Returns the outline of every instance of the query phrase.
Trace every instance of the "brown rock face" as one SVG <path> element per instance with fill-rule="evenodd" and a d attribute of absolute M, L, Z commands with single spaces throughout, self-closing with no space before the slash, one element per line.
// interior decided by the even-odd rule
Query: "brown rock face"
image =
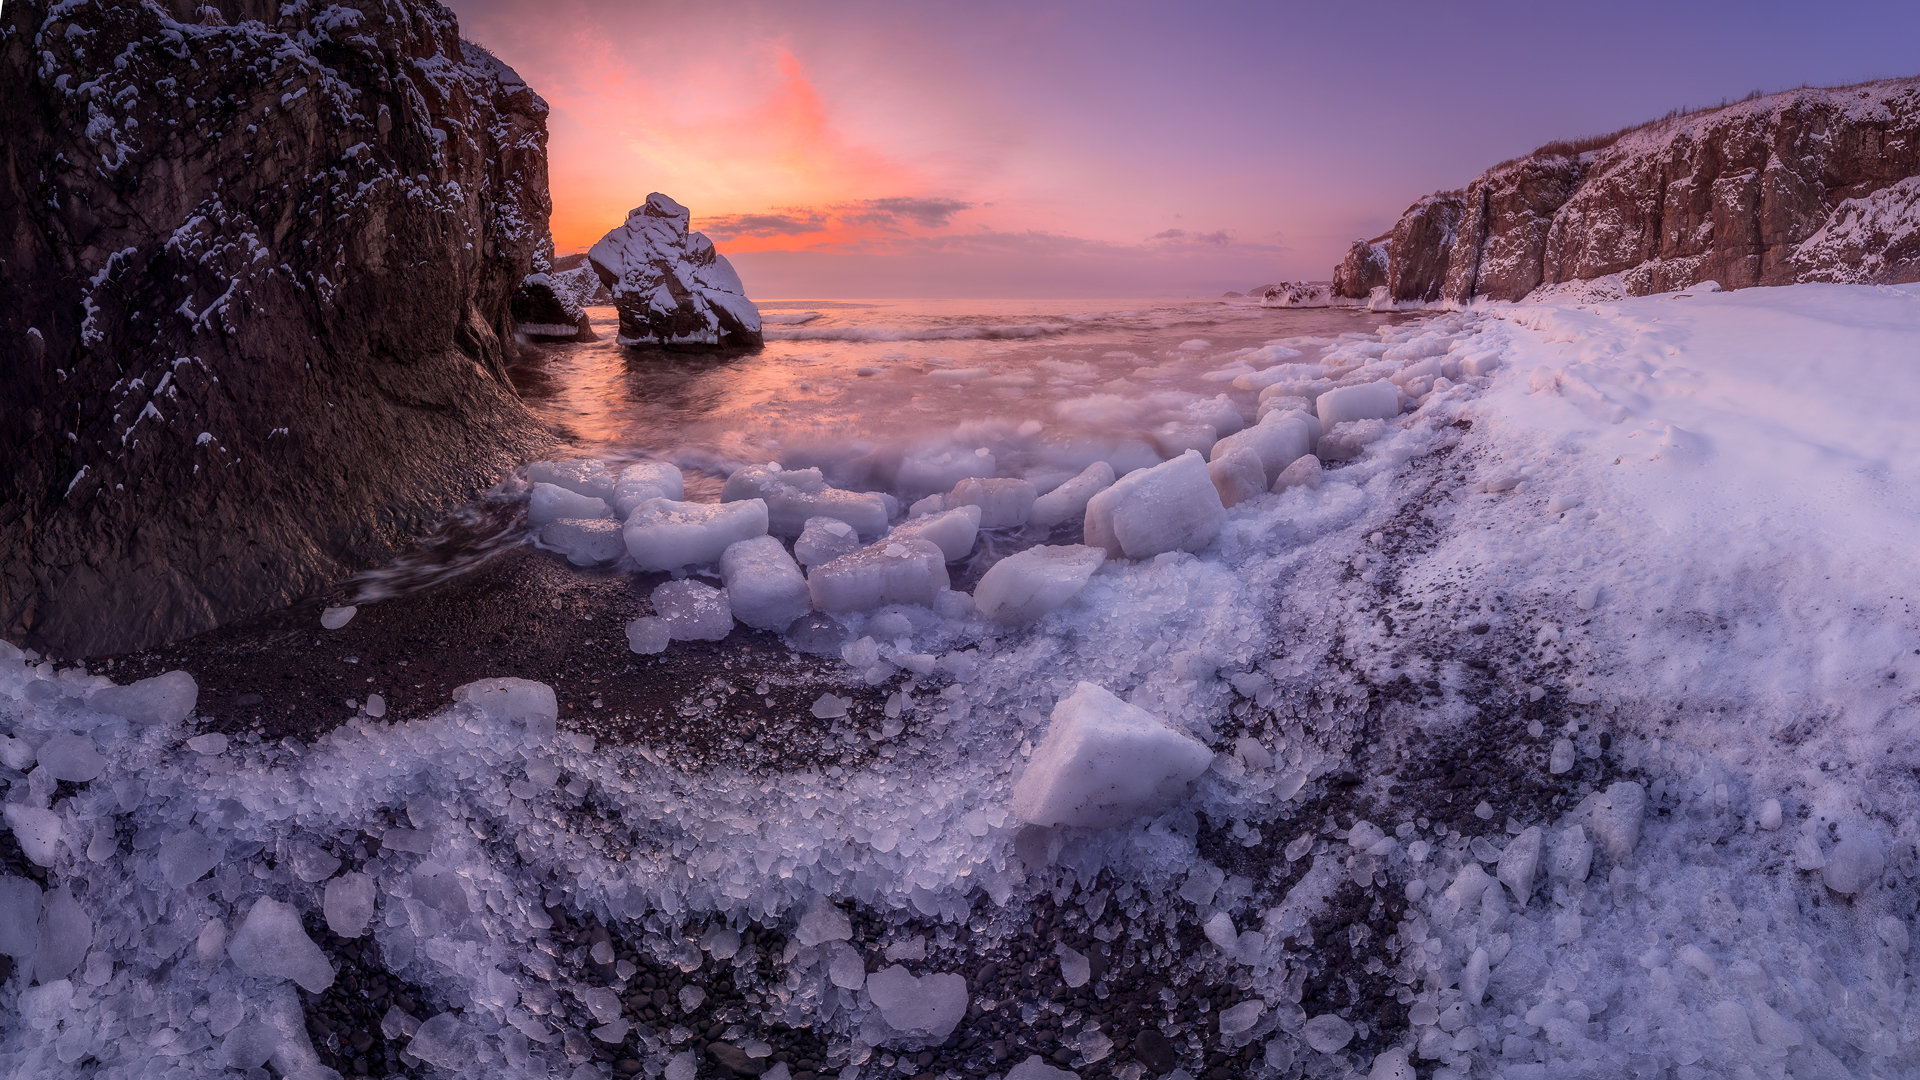
<path fill-rule="evenodd" d="M 431 0 L 348 0 L 328 6 L 237 0 L 218 3 L 13 0 L 0 16 L 0 99 L 8 106 L 0 195 L 0 357 L 0 419 L 0 635 L 64 656 L 134 649 L 263 610 L 391 554 L 430 517 L 493 479 L 544 436 L 505 381 L 504 354 L 513 337 L 508 298 L 538 256 L 549 253 L 544 103 L 502 63 L 461 39 L 452 13 Z"/>
<path fill-rule="evenodd" d="M 1394 228 L 1389 245 L 1388 287 L 1394 302 L 1427 302 L 1439 299 L 1448 279 L 1449 261 L 1466 208 L 1462 193 L 1441 193 L 1421 199 L 1406 211 Z"/>
<path fill-rule="evenodd" d="M 1334 270 L 1332 289 L 1335 296 L 1353 299 L 1368 299 L 1373 288 L 1387 284 L 1389 239 L 1382 238 L 1375 241 L 1356 240 L 1341 263 Z"/>
<path fill-rule="evenodd" d="M 1673 290 L 1711 279 L 1729 288 L 1811 281 L 1902 282 L 1920 280 L 1920 189 L 1908 181 L 1920 174 L 1920 79 L 1901 79 L 1832 90 L 1802 89 L 1659 122 L 1625 133 L 1603 148 L 1571 156 L 1545 153 L 1500 166 L 1476 179 L 1463 193 L 1425 198 L 1408 210 L 1395 230 L 1388 275 L 1395 299 L 1518 300 L 1536 287 L 1617 275 L 1629 295 Z M 1456 238 L 1436 226 L 1437 206 L 1449 198 L 1464 204 Z M 1435 265 L 1445 265 L 1444 289 L 1425 297 Z"/>

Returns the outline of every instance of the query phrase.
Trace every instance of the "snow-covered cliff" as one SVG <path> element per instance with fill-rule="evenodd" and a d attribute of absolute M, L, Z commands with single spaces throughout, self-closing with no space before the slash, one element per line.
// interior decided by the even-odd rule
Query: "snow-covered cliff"
<path fill-rule="evenodd" d="M 492 481 L 539 432 L 505 379 L 512 290 L 548 252 L 545 104 L 508 66 L 461 38 L 453 13 L 432 0 L 145 2 L 14 0 L 0 15 L 0 101 L 7 102 L 7 150 L 0 167 L 0 393 L 0 635 L 66 655 L 138 648 L 269 607 L 385 555 L 453 500 Z"/>

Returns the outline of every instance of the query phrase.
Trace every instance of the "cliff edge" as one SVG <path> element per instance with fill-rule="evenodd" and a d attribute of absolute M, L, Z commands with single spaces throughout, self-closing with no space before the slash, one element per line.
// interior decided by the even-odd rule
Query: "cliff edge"
<path fill-rule="evenodd" d="M 1799 89 L 1669 118 L 1584 144 L 1554 145 L 1494 167 L 1460 190 L 1426 197 L 1405 211 L 1386 245 L 1385 282 L 1395 302 L 1519 300 L 1540 287 L 1603 279 L 1621 296 L 1682 289 L 1710 279 L 1730 288 L 1810 282 L 1894 283 L 1920 280 L 1920 79 L 1907 78 L 1834 89 Z M 1357 280 L 1358 243 L 1335 282 Z M 1356 284 L 1341 294 L 1363 298 Z"/>
<path fill-rule="evenodd" d="M 349 0 L 324 6 L 264 0 L 13 0 L 0 18 L 0 99 L 8 103 L 9 133 L 0 152 L 0 296 L 0 460 L 0 635 L 65 656 L 138 649 L 274 606 L 393 553 L 449 504 L 491 483 L 544 435 L 505 379 L 514 287 L 549 254 L 545 103 L 505 65 L 460 37 L 454 14 L 432 0 Z"/>

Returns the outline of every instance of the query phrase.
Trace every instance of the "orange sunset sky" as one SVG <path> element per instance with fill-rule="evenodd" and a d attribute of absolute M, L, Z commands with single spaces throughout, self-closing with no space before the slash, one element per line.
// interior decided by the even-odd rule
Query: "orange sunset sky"
<path fill-rule="evenodd" d="M 552 228 L 559 253 L 584 250 L 655 190 L 682 201 L 758 296 L 1086 296 L 1209 295 L 1283 279 L 1324 279 L 1350 240 L 1384 232 L 1409 202 L 1549 140 L 1603 131 L 1748 91 L 1908 74 L 1920 16 L 1911 6 L 1857 5 L 1856 18 L 1810 18 L 1805 6 L 1620 3 L 1598 21 L 1540 4 L 1245 4 L 597 3 L 580 0 L 453 0 L 465 34 L 511 64 L 549 103 Z"/>

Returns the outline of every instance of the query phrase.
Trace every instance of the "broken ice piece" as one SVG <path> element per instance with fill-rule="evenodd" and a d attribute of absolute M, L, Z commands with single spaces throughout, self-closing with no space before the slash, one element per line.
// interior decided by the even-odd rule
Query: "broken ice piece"
<path fill-rule="evenodd" d="M 323 610 L 320 621 L 324 629 L 331 630 L 337 630 L 342 628 L 350 622 L 357 612 L 357 606 L 349 605 L 348 606 L 328 607 Z"/>
<path fill-rule="evenodd" d="M 1533 891 L 1542 859 L 1543 835 L 1540 826 L 1530 826 L 1513 839 L 1499 856 L 1498 879 L 1509 888 L 1522 906 L 1527 904 Z"/>
<path fill-rule="evenodd" d="M 768 533 L 767 503 L 759 499 L 715 504 L 683 502 L 659 498 L 641 503 L 623 525 L 623 536 L 630 555 L 643 570 L 667 571 L 714 563 L 731 544 Z"/>
<path fill-rule="evenodd" d="M 1575 761 L 1575 746 L 1568 738 L 1559 738 L 1554 741 L 1550 749 L 1549 764 L 1549 772 L 1554 775 L 1564 774 L 1573 768 Z"/>
<path fill-rule="evenodd" d="M 866 990 L 888 1026 L 903 1034 L 921 1036 L 937 1041 L 944 1041 L 964 1017 L 968 1002 L 968 990 L 965 978 L 957 974 L 937 973 L 915 979 L 903 966 L 893 965 L 868 976 Z"/>
<path fill-rule="evenodd" d="M 186 745 L 197 753 L 204 755 L 217 755 L 227 750 L 229 739 L 224 733 L 213 732 L 200 735 L 186 740 Z"/>
<path fill-rule="evenodd" d="M 1062 606 L 1078 594 L 1092 576 L 1105 562 L 1108 554 L 1102 549 L 1081 545 L 1046 546 L 1042 544 L 1011 555 L 989 567 L 975 588 L 974 596 L 980 615 L 1011 626 L 1029 623 Z"/>
<path fill-rule="evenodd" d="M 1017 527 L 1027 524 L 1037 493 L 1034 485 L 1025 480 L 1001 478 L 966 478 L 957 482 L 943 501 L 948 509 L 971 505 L 980 508 L 979 527 L 985 529 Z"/>
<path fill-rule="evenodd" d="M 663 583 L 652 591 L 650 599 L 656 612 L 666 623 L 669 633 L 674 640 L 695 640 L 716 641 L 724 639 L 732 631 L 734 619 L 728 592 L 691 579 Z"/>
<path fill-rule="evenodd" d="M 1311 1018 L 1302 1025 L 1299 1033 L 1303 1041 L 1316 1052 L 1331 1054 L 1343 1048 L 1353 1039 L 1354 1030 L 1351 1024 L 1337 1015 L 1326 1013 Z"/>
<path fill-rule="evenodd" d="M 1864 837 L 1854 836 L 1843 840 L 1832 849 L 1821 872 L 1823 882 L 1834 892 L 1850 895 L 1861 893 L 1880 880 L 1885 870 L 1886 858 L 1885 852 L 1877 843 Z"/>
<path fill-rule="evenodd" d="M 1185 797 L 1187 784 L 1202 775 L 1212 763 L 1212 752 L 1192 737 L 1092 683 L 1080 682 L 1072 695 L 1055 704 L 1047 733 L 1015 786 L 1011 804 L 1021 819 L 1034 824 L 1112 827 L 1158 811 Z"/>
<path fill-rule="evenodd" d="M 82 783 L 92 781 L 103 771 L 105 764 L 92 739 L 86 736 L 60 733 L 48 739 L 38 750 L 38 760 L 55 780 Z"/>
<path fill-rule="evenodd" d="M 38 866 L 51 867 L 55 861 L 57 845 L 61 835 L 61 820 L 52 810 L 19 803 L 8 803 L 4 808 L 4 818 L 26 857 Z"/>
<path fill-rule="evenodd" d="M 1141 560 L 1173 550 L 1199 551 L 1214 541 L 1227 515 L 1202 457 L 1191 449 L 1181 456 L 1149 468 L 1130 473 L 1089 500 L 1083 528 L 1087 544 L 1104 548 L 1110 556 Z"/>
<path fill-rule="evenodd" d="M 814 608 L 835 613 L 866 611 L 893 603 L 931 606 L 939 592 L 950 585 L 945 563 L 948 557 L 933 541 L 917 535 L 902 539 L 892 537 L 814 568 L 807 578 Z"/>
<path fill-rule="evenodd" d="M 291 979 L 310 993 L 318 994 L 332 985 L 335 975 L 332 965 L 303 929 L 299 914 L 291 905 L 263 896 L 256 900 L 228 945 L 228 954 L 243 973 L 264 978 Z"/>
<path fill-rule="evenodd" d="M 827 517 L 813 517 L 806 521 L 793 549 L 794 558 L 802 565 L 809 568 L 826 563 L 857 550 L 862 546 L 854 527 L 838 519 Z"/>
<path fill-rule="evenodd" d="M 1115 470 L 1106 461 L 1096 461 L 1085 468 L 1081 473 L 1036 499 L 1032 505 L 1028 517 L 1030 523 L 1049 527 L 1084 517 L 1088 501 L 1096 494 L 1115 483 Z"/>
<path fill-rule="evenodd" d="M 814 717 L 822 719 L 828 719 L 841 717 L 847 715 L 849 702 L 829 692 L 821 695 L 814 703 L 811 710 Z"/>
<path fill-rule="evenodd" d="M 811 610 L 810 592 L 805 577 L 780 540 L 772 536 L 762 536 L 738 542 L 728 547 L 720 558 L 720 570 L 733 616 L 750 627 L 777 632 L 783 630 Z"/>
<path fill-rule="evenodd" d="M 1622 862 L 1631 856 L 1638 842 L 1647 801 L 1645 789 L 1634 781 L 1622 781 L 1609 786 L 1594 803 L 1590 816 L 1595 838 L 1615 863 Z"/>
<path fill-rule="evenodd" d="M 644 616 L 635 619 L 626 624 L 625 630 L 630 650 L 636 654 L 651 655 L 665 652 L 671 641 L 671 631 L 666 620 L 657 616 Z"/>
<path fill-rule="evenodd" d="M 180 889 L 198 880 L 217 865 L 224 851 L 223 846 L 215 843 L 200 833 L 192 830 L 178 832 L 160 845 L 157 859 L 167 883 L 175 889 Z"/>
<path fill-rule="evenodd" d="M 197 699 L 198 690 L 196 682 L 187 672 L 174 670 L 124 686 L 103 687 L 88 694 L 87 705 L 94 710 L 118 716 L 139 724 L 158 724 L 175 722 L 185 718 L 193 712 Z"/>
<path fill-rule="evenodd" d="M 357 938 L 365 932 L 374 913 L 376 894 L 374 878 L 362 873 L 348 872 L 328 882 L 323 895 L 323 913 L 330 930 L 338 936 L 350 939 Z"/>

